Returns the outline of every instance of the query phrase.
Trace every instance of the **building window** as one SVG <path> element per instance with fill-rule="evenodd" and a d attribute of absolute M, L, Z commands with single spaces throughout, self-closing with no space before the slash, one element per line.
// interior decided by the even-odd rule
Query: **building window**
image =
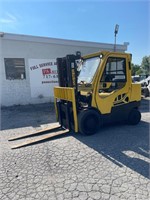
<path fill-rule="evenodd" d="M 19 79 L 24 79 L 26 78 L 25 69 L 25 63 L 24 58 L 4 58 L 5 66 L 6 75 L 6 79 L 10 80 Z"/>

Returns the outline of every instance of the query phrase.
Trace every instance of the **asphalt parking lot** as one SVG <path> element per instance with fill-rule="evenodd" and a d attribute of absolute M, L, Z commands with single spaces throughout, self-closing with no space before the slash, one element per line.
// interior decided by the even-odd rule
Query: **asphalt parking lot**
<path fill-rule="evenodd" d="M 146 200 L 150 199 L 149 163 L 150 163 L 149 136 L 150 112 L 149 108 L 150 98 L 142 99 L 140 110 L 142 114 L 142 120 L 137 126 L 131 126 L 123 124 L 104 127 L 96 134 L 88 137 L 73 133 L 59 137 L 54 140 L 48 140 L 32 145 L 12 150 L 11 145 L 21 142 L 19 141 L 7 141 L 11 137 L 50 127 L 56 124 L 55 119 L 55 114 L 53 105 L 49 104 L 45 104 L 21 106 L 7 107 L 1 109 L 0 153 L 0 200 L 88 200 L 108 200 L 128 199 L 135 200 Z"/>

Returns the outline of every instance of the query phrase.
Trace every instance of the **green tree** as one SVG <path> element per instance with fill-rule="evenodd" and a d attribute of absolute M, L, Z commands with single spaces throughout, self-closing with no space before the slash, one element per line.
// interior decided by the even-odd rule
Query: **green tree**
<path fill-rule="evenodd" d="M 138 65 L 134 65 L 132 62 L 131 67 L 131 72 L 132 76 L 134 76 L 138 73 L 136 72 L 140 70 L 140 66 Z"/>
<path fill-rule="evenodd" d="M 139 68 L 136 72 L 135 74 L 138 75 L 140 75 L 144 73 L 142 68 Z"/>
<path fill-rule="evenodd" d="M 141 67 L 145 73 L 146 74 L 150 75 L 150 56 L 144 56 L 142 60 Z"/>

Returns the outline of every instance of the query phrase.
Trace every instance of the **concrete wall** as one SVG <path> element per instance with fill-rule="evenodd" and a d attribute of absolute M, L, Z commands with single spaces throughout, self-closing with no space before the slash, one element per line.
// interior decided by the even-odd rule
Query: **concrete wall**
<path fill-rule="evenodd" d="M 104 44 L 91 42 L 87 42 L 67 40 L 56 39 L 30 36 L 10 34 L 4 33 L 4 37 L 0 37 L 0 46 L 1 50 L 0 57 L 1 55 L 0 65 L 0 69 L 1 91 L 0 89 L 1 95 L 1 106 L 8 106 L 22 104 L 26 104 L 41 103 L 51 101 L 53 101 L 53 93 L 50 93 L 49 97 L 35 98 L 31 97 L 30 79 L 29 74 L 29 68 L 28 63 L 29 59 L 55 59 L 59 57 L 65 56 L 67 54 L 75 54 L 76 51 L 80 51 L 82 55 L 94 52 L 101 50 L 113 50 L 114 47 L 113 44 Z M 20 80 L 6 80 L 5 67 L 4 62 L 4 58 L 24 58 L 25 60 L 26 79 Z M 127 45 L 117 45 L 117 50 L 123 52 L 127 50 Z"/>

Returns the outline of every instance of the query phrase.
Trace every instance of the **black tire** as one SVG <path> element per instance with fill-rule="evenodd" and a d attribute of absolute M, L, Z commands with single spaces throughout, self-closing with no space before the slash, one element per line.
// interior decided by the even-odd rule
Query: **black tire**
<path fill-rule="evenodd" d="M 138 111 L 140 110 L 135 109 L 131 110 L 131 112 L 129 114 L 128 119 L 128 123 L 132 125 L 135 125 L 139 123 L 141 119 L 141 113 Z"/>
<path fill-rule="evenodd" d="M 100 113 L 97 111 L 93 109 L 86 109 L 88 110 L 84 110 L 79 113 L 78 118 L 79 132 L 85 135 L 90 135 L 95 134 L 98 130 L 100 126 Z"/>

